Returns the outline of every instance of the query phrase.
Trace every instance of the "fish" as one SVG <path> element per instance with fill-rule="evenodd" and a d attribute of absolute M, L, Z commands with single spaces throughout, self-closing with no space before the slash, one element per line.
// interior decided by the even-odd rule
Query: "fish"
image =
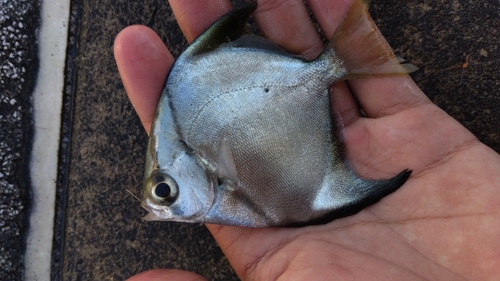
<path fill-rule="evenodd" d="M 404 184 L 412 172 L 407 169 L 389 179 L 363 179 L 354 172 L 347 158 L 341 118 L 330 106 L 329 86 L 337 81 L 364 77 L 398 75 L 413 72 L 417 67 L 397 59 L 378 31 L 368 12 L 366 1 L 354 0 L 346 16 L 323 52 L 315 60 L 307 60 L 300 56 L 286 52 L 267 39 L 247 32 L 246 23 L 257 6 L 254 2 L 235 8 L 219 19 L 191 43 L 175 62 L 168 76 L 153 119 L 147 151 L 141 205 L 149 212 L 143 219 L 152 220 L 216 224 L 249 227 L 298 227 L 325 223 L 355 214 L 395 191 Z"/>

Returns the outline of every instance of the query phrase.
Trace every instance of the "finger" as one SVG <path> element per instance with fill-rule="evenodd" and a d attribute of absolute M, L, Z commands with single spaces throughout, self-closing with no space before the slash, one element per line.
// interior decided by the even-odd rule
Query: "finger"
<path fill-rule="evenodd" d="M 405 76 L 377 78 L 368 78 L 348 81 L 351 90 L 355 93 L 362 107 L 369 117 L 378 117 L 390 115 L 412 107 L 430 102 L 415 84 L 409 76 Z M 352 1 L 350 0 L 335 1 L 327 0 L 316 0 L 314 1 L 308 1 L 310 8 L 326 36 L 330 38 L 333 34 L 345 15 Z"/>
<path fill-rule="evenodd" d="M 403 76 L 371 78 L 348 81 L 349 86 L 359 101 L 361 106 L 366 113 L 368 117 L 375 118 L 392 115 L 411 108 L 426 104 L 432 103 L 408 75 Z"/>
<path fill-rule="evenodd" d="M 188 42 L 192 41 L 205 30 L 214 22 L 224 14 L 231 9 L 232 6 L 230 0 L 212 0 L 208 5 L 206 0 L 169 0 L 172 10 L 181 29 Z"/>
<path fill-rule="evenodd" d="M 127 279 L 129 281 L 206 281 L 206 279 L 199 275 L 191 272 L 181 270 L 167 269 L 157 269 L 144 272 Z"/>
<path fill-rule="evenodd" d="M 128 27 L 121 31 L 115 40 L 114 47 L 114 52 L 116 63 L 126 91 L 145 129 L 149 133 L 150 128 L 157 104 L 164 85 L 165 80 L 170 69 L 174 61 L 174 59 L 161 40 L 152 30 L 144 26 L 137 25 Z"/>
<path fill-rule="evenodd" d="M 237 275 L 244 280 L 261 280 L 262 278 L 258 276 L 252 276 L 255 268 L 258 264 L 266 255 L 282 246 L 283 242 L 294 238 L 302 231 L 301 228 L 250 228 L 209 224 L 205 224 L 218 243 Z M 286 259 L 283 259 L 283 263 L 279 265 L 275 264 L 273 267 L 273 272 L 269 272 L 269 276 L 265 276 L 270 280 L 275 280 L 278 276 L 272 276 L 284 269 L 280 267 L 286 264 Z"/>
<path fill-rule="evenodd" d="M 281 47 L 292 53 L 299 53 L 309 59 L 316 58 L 323 49 L 323 44 L 310 18 L 306 8 L 302 0 L 260 0 L 256 10 L 252 16 L 255 20 L 259 28 L 263 35 Z"/>
<path fill-rule="evenodd" d="M 352 0 L 339 0 L 335 1 L 327 0 L 313 0 L 315 1 L 308 0 L 307 2 L 314 16 L 321 28 L 326 38 L 332 38 L 333 35 L 336 29 L 341 23 L 351 4 Z"/>
<path fill-rule="evenodd" d="M 335 108 L 335 111 L 339 116 L 344 126 L 347 127 L 356 121 L 360 118 L 360 112 L 358 106 L 355 101 L 346 83 L 341 80 L 330 87 L 330 97 L 332 101 L 332 107 Z"/>

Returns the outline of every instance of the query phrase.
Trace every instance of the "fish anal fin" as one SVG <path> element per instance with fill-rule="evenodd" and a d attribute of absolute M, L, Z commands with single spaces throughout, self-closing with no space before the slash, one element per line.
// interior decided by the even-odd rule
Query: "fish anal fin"
<path fill-rule="evenodd" d="M 382 35 L 376 26 L 368 11 L 368 1 L 360 0 L 354 0 L 348 12 L 334 34 L 324 53 L 333 51 L 342 60 L 347 71 L 346 79 L 359 77 L 380 76 L 386 76 L 406 74 L 419 69 L 411 64 L 400 64 L 400 60 L 394 54 L 391 48 Z"/>
<path fill-rule="evenodd" d="M 219 47 L 221 44 L 236 40 L 244 34 L 247 33 L 246 26 L 248 19 L 257 6 L 256 2 L 249 2 L 229 12 L 219 19 L 193 41 L 185 52 L 191 55 L 195 55 L 211 51 Z"/>

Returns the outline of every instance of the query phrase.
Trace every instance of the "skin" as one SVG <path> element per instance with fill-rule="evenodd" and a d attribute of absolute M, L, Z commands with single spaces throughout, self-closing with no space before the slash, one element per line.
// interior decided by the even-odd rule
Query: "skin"
<path fill-rule="evenodd" d="M 401 280 L 403 275 L 405 280 L 494 280 L 500 273 L 500 155 L 481 143 L 466 129 L 430 101 L 408 76 L 361 79 L 347 82 L 339 82 L 332 86 L 332 104 L 340 114 L 344 122 L 348 156 L 354 168 L 364 178 L 386 178 L 406 168 L 411 168 L 413 172 L 409 180 L 400 190 L 355 215 L 323 225 L 298 228 L 273 228 L 255 229 L 215 225 L 207 225 L 241 280 Z M 166 77 L 174 59 L 157 35 L 145 26 L 132 26 L 123 30 L 117 37 L 115 43 L 115 57 L 127 93 L 147 132 Z M 253 16 L 267 37 L 286 49 L 300 53 L 311 59 L 318 55 L 323 47 L 301 0 L 276 1 L 261 0 Z M 215 20 L 231 8 L 230 1 L 191 1 L 171 0 L 170 4 L 187 39 L 191 41 Z M 326 36 L 331 36 L 349 7 L 350 0 L 317 0 L 308 2 Z M 201 276 L 185 271 L 163 269 L 145 272 L 130 278 L 134 281 L 157 280 L 206 280 Z M 357 99 L 368 117 L 362 117 L 353 97 Z"/>

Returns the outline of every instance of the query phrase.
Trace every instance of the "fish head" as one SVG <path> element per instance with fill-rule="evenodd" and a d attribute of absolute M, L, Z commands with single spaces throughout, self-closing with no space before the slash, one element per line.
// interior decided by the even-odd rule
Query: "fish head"
<path fill-rule="evenodd" d="M 143 218 L 147 220 L 155 220 L 189 222 L 203 222 L 204 215 L 213 207 L 215 195 L 215 182 L 207 171 L 205 166 L 180 138 L 175 127 L 175 123 L 167 106 L 159 109 L 153 124 L 147 152 L 141 205 L 150 213 Z"/>
<path fill-rule="evenodd" d="M 143 218 L 146 220 L 158 220 L 188 222 L 202 222 L 205 215 L 211 207 L 213 203 L 213 192 L 210 192 L 209 181 L 197 176 L 192 177 L 188 174 L 198 171 L 190 171 L 187 169 L 181 173 L 172 173 L 172 169 L 155 169 L 147 179 L 145 179 L 142 205 L 149 213 Z"/>

